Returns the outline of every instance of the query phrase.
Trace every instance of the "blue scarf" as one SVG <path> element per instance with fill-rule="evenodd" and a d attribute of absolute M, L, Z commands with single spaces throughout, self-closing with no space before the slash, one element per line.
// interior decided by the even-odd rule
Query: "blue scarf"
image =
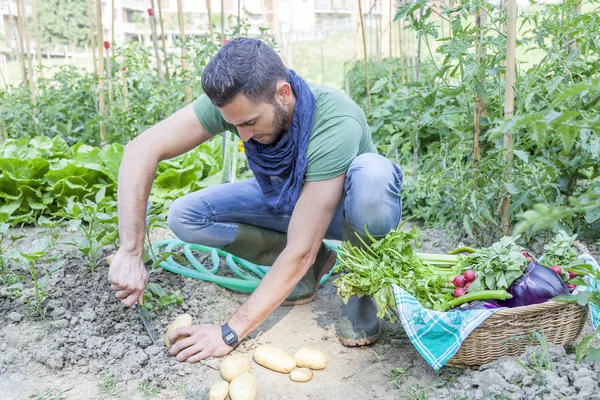
<path fill-rule="evenodd" d="M 290 68 L 288 72 L 290 85 L 296 95 L 296 101 L 290 128 L 276 145 L 264 145 L 251 139 L 244 143 L 248 164 L 254 175 L 269 205 L 280 210 L 287 205 L 294 205 L 298 199 L 307 165 L 307 156 L 306 152 L 310 137 L 316 105 L 316 101 L 306 82 Z"/>

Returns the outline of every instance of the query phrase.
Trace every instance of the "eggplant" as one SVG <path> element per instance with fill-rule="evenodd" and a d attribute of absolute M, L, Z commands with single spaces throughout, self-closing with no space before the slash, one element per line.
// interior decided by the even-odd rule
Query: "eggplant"
<path fill-rule="evenodd" d="M 516 307 L 542 303 L 547 301 L 559 295 L 569 293 L 568 288 L 561 276 L 546 266 L 531 262 L 528 265 L 523 275 L 512 283 L 506 291 L 514 297 L 503 301 L 499 301 L 499 305 L 507 307 Z"/>
<path fill-rule="evenodd" d="M 493 299 L 487 300 L 476 300 L 469 303 L 465 303 L 455 310 L 465 311 L 469 310 L 488 309 L 493 309 L 502 307 L 497 301 Z"/>

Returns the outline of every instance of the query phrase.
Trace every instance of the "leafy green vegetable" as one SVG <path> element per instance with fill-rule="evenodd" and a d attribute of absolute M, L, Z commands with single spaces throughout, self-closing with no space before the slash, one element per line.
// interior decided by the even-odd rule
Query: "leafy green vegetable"
<path fill-rule="evenodd" d="M 563 267 L 568 265 L 577 259 L 578 254 L 572 246 L 578 235 L 569 236 L 565 231 L 559 231 L 553 239 L 544 245 L 543 252 L 543 263 L 547 266 L 557 265 Z"/>
<path fill-rule="evenodd" d="M 440 311 L 445 311 L 450 308 L 449 303 L 454 297 L 448 281 L 457 273 L 456 265 L 460 258 L 456 256 L 439 255 L 439 260 L 435 260 L 435 255 L 426 255 L 422 257 L 416 252 L 415 248 L 420 246 L 418 231 L 416 226 L 409 232 L 403 232 L 398 228 L 379 240 L 374 240 L 369 246 L 362 249 L 354 246 L 347 242 L 343 242 L 338 251 L 341 267 L 345 272 L 342 276 L 335 281 L 338 288 L 338 295 L 347 301 L 352 295 L 365 296 L 373 296 L 378 306 L 378 317 L 386 317 L 393 321 L 394 317 L 390 311 L 395 305 L 391 284 L 396 284 L 413 295 L 424 307 Z"/>
<path fill-rule="evenodd" d="M 463 269 L 472 269 L 476 274 L 476 278 L 469 288 L 469 292 L 475 292 L 485 290 L 505 290 L 518 278 L 522 275 L 529 261 L 521 254 L 521 248 L 517 245 L 512 237 L 503 237 L 497 242 L 486 248 L 482 248 L 471 254 L 463 260 L 462 265 Z"/>

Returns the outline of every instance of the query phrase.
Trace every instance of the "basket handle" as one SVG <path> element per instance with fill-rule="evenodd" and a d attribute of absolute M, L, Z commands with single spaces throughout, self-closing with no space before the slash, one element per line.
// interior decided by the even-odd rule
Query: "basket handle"
<path fill-rule="evenodd" d="M 589 254 L 589 251 L 586 245 L 578 240 L 577 240 L 573 242 L 572 246 L 574 247 L 582 253 L 586 253 Z"/>

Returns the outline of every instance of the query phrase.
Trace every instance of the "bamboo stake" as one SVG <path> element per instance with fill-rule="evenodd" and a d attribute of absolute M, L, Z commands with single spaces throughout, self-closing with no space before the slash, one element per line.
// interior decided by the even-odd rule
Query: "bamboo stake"
<path fill-rule="evenodd" d="M 115 37 L 115 0 L 112 0 L 111 3 L 111 44 L 114 46 L 116 44 Z"/>
<path fill-rule="evenodd" d="M 225 11 L 224 0 L 221 0 L 221 43 L 222 45 L 225 39 Z"/>
<path fill-rule="evenodd" d="M 182 65 L 183 72 L 187 80 L 187 73 L 189 69 L 188 61 L 187 56 L 187 50 L 185 41 L 186 37 L 185 36 L 184 21 L 182 0 L 177 0 L 178 8 L 178 15 L 180 34 L 183 42 L 181 51 Z M 192 101 L 192 91 L 190 86 L 186 84 L 185 89 L 185 99 L 188 104 Z"/>
<path fill-rule="evenodd" d="M 485 99 L 480 96 L 476 93 L 475 96 L 474 125 L 473 150 L 473 162 L 475 171 L 479 170 L 480 152 L 480 145 L 479 141 L 480 133 L 480 118 L 486 116 L 486 104 Z M 481 64 L 483 56 L 485 53 L 485 47 L 481 45 L 482 39 L 482 30 L 486 23 L 486 14 L 478 7 L 476 11 L 476 17 L 475 19 L 477 32 L 475 45 L 476 47 L 476 55 L 478 64 Z M 482 87 L 485 87 L 485 76 L 482 76 Z"/>
<path fill-rule="evenodd" d="M 101 141 L 104 142 L 106 135 L 106 128 L 104 120 L 105 116 L 105 104 L 104 81 L 104 56 L 103 52 L 104 46 L 103 36 L 102 15 L 101 0 L 95 0 L 96 2 L 97 31 L 98 45 L 98 58 L 99 98 L 99 108 L 102 118 L 100 122 L 100 131 Z"/>
<path fill-rule="evenodd" d="M 125 111 L 129 109 L 128 88 L 127 77 L 126 78 L 127 72 L 127 68 L 122 66 L 121 71 L 121 78 L 123 89 L 124 107 Z"/>
<path fill-rule="evenodd" d="M 89 29 L 90 35 L 90 44 L 92 49 L 93 57 L 94 70 L 97 75 L 98 73 L 98 61 L 96 55 L 96 44 L 94 32 L 93 15 L 92 0 L 87 0 L 88 20 Z"/>
<path fill-rule="evenodd" d="M 506 119 L 512 118 L 514 113 L 514 89 L 516 62 L 515 54 L 516 40 L 516 21 L 517 15 L 516 4 L 516 0 L 508 0 L 507 7 L 507 46 L 506 69 L 505 98 L 505 105 L 504 110 Z M 512 132 L 507 132 L 504 136 L 504 158 L 507 164 L 507 185 L 512 182 L 511 173 L 512 175 Z M 507 237 L 510 233 L 510 224 L 509 211 L 511 195 L 507 190 L 502 202 L 502 224 L 504 233 Z"/>
<path fill-rule="evenodd" d="M 22 80 L 23 84 L 29 86 L 29 82 L 28 75 L 25 62 L 25 52 L 24 47 L 23 32 L 22 13 L 21 4 L 20 0 L 16 0 L 17 10 L 17 25 L 19 49 L 19 55 L 21 70 Z"/>
<path fill-rule="evenodd" d="M 419 120 L 415 117 L 415 143 L 413 149 L 413 177 L 416 182 L 418 179 L 418 171 L 419 149 Z M 415 70 L 415 81 L 419 83 L 420 77 L 420 68 L 421 44 L 422 40 L 419 34 L 417 41 L 416 69 Z M 421 20 L 423 16 L 424 7 L 420 7 L 419 14 Z"/>
<path fill-rule="evenodd" d="M 148 11 L 149 19 L 150 23 L 151 31 L 153 46 L 155 54 L 157 70 L 158 74 L 158 79 L 160 84 L 164 84 L 164 77 L 162 69 L 162 64 L 160 56 L 157 35 L 156 22 L 154 12 L 154 0 L 150 0 L 151 7 Z"/>
<path fill-rule="evenodd" d="M 163 49 L 165 61 L 165 68 L 167 79 L 168 79 L 170 75 L 169 70 L 167 57 L 167 49 L 166 42 L 164 25 L 162 11 L 162 0 L 158 0 L 157 2 L 159 13 L 159 19 L 161 30 L 161 38 Z"/>
<path fill-rule="evenodd" d="M 210 39 L 211 43 L 214 43 L 214 33 L 212 21 L 212 19 L 211 0 L 206 0 L 207 14 L 208 18 L 208 22 L 210 35 Z"/>
<path fill-rule="evenodd" d="M 33 21 L 34 29 L 36 44 L 36 55 L 37 59 L 40 69 L 40 75 L 43 79 L 44 75 L 42 59 L 42 53 L 38 22 L 36 7 L 36 0 L 31 0 L 31 8 Z"/>
<path fill-rule="evenodd" d="M 404 18 L 401 18 L 399 22 L 399 26 L 398 30 L 399 36 L 399 54 L 401 69 L 401 80 L 402 84 L 404 84 L 406 80 L 405 71 L 404 48 L 404 40 L 406 35 L 403 34 L 404 24 Z"/>
<path fill-rule="evenodd" d="M 389 92 L 391 95 L 392 91 L 393 68 L 393 56 L 392 35 L 393 19 L 392 12 L 393 6 L 392 8 L 393 0 L 389 0 Z"/>
<path fill-rule="evenodd" d="M 36 99 L 36 90 L 34 74 L 33 65 L 33 55 L 31 50 L 30 41 L 27 24 L 23 24 L 22 29 L 24 36 L 25 46 L 27 58 L 29 86 L 32 104 L 33 108 L 32 112 L 34 116 L 37 116 Z M 24 0 L 17 0 L 18 3 L 20 3 L 22 14 L 22 19 L 26 19 L 25 11 Z"/>
<path fill-rule="evenodd" d="M 371 103 L 370 88 L 369 77 L 368 58 L 365 33 L 364 20 L 362 10 L 361 0 L 358 0 L 359 10 L 360 24 L 362 32 L 364 57 L 365 73 L 366 87 L 368 110 L 368 114 L 371 114 Z"/>
<path fill-rule="evenodd" d="M 104 41 L 104 48 L 106 51 L 106 69 L 108 86 L 109 98 L 109 104 L 113 105 L 112 104 L 113 99 L 112 86 L 112 68 L 111 49 L 110 42 L 106 41 Z"/>

